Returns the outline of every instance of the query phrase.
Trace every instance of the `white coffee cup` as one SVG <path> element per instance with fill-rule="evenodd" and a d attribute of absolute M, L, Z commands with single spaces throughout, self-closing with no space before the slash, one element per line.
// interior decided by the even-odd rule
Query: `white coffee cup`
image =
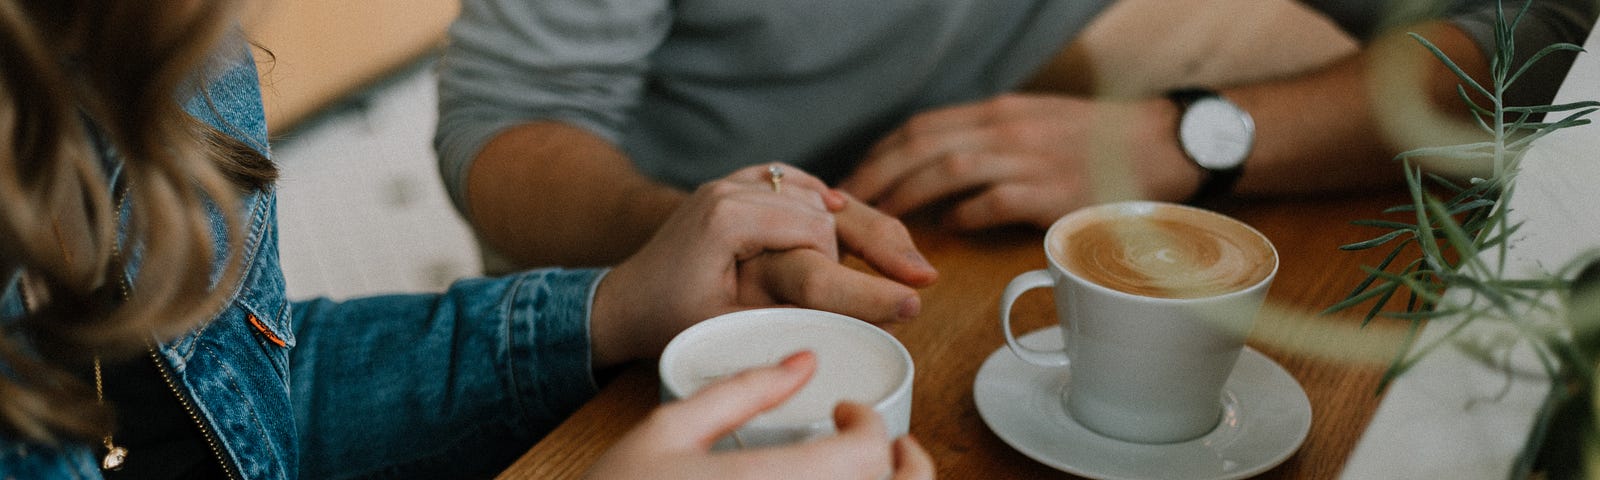
<path fill-rule="evenodd" d="M 1106 436 L 1135 443 L 1165 443 L 1189 440 L 1211 431 L 1220 420 L 1222 388 L 1231 372 L 1278 267 L 1277 252 L 1266 237 L 1248 225 L 1215 212 L 1169 203 L 1136 201 L 1098 205 L 1075 211 L 1054 222 L 1044 238 L 1050 268 L 1026 272 L 1013 279 L 1004 291 L 1000 314 L 1007 345 L 1019 358 L 1036 365 L 1066 367 L 1070 380 L 1062 401 L 1075 422 Z M 1018 343 L 1010 326 L 1013 302 L 1027 289 L 1051 287 L 1066 349 L 1044 352 Z"/>
<path fill-rule="evenodd" d="M 870 406 L 884 419 L 890 439 L 907 434 L 909 427 L 914 370 L 911 357 L 902 344 L 881 328 L 851 317 L 823 311 L 793 308 L 770 308 L 729 313 L 700 322 L 679 334 L 667 345 L 658 363 L 664 403 L 684 398 L 713 381 L 752 368 L 772 365 L 800 350 L 811 350 L 818 360 L 814 376 L 796 394 L 777 407 L 759 415 L 716 444 L 717 449 L 746 448 L 799 442 L 835 433 L 831 412 L 839 402 L 848 400 Z"/>

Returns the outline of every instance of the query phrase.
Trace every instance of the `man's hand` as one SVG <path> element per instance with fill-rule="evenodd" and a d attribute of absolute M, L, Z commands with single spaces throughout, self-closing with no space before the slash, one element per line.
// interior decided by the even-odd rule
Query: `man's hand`
<path fill-rule="evenodd" d="M 1174 201 L 1184 199 L 1198 187 L 1200 172 L 1181 155 L 1173 131 L 1177 109 L 1161 98 L 1137 102 L 1097 101 L 1066 96 L 1007 94 L 990 100 L 920 113 L 881 140 L 841 188 L 892 215 L 899 216 L 947 200 L 955 200 L 944 221 L 963 231 L 1020 223 L 1045 228 L 1064 214 L 1088 204 L 1116 199 L 1145 198 Z"/>

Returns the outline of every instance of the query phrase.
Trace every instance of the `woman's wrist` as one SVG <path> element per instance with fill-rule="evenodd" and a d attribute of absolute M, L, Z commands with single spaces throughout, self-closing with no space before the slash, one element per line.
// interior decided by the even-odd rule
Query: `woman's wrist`
<path fill-rule="evenodd" d="M 622 320 L 627 314 L 621 311 L 617 298 L 616 284 L 618 279 L 614 269 L 606 269 L 601 275 L 589 303 L 589 337 L 592 368 L 597 371 L 615 366 L 635 359 L 627 342 L 626 329 L 622 327 Z"/>

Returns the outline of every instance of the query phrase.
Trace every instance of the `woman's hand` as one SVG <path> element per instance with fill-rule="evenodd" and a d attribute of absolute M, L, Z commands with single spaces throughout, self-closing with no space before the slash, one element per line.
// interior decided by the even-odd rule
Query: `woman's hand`
<path fill-rule="evenodd" d="M 1114 199 L 1145 198 L 1178 201 L 1188 197 L 1198 186 L 1201 172 L 1183 157 L 1175 137 L 1176 107 L 1162 98 L 1134 102 L 1100 101 L 1056 95 L 1006 94 L 984 101 L 920 113 L 881 140 L 840 188 L 895 217 L 952 199 L 944 223 L 964 231 L 1020 223 L 1046 228 L 1059 217 L 1082 206 Z"/>
<path fill-rule="evenodd" d="M 615 480 L 638 479 L 735 479 L 766 480 L 809 479 L 933 479 L 934 473 L 931 457 L 909 436 L 889 441 L 881 418 L 867 406 L 851 403 L 839 404 L 834 413 L 837 435 L 805 443 L 779 447 L 712 453 L 709 448 L 718 440 L 763 411 L 774 408 L 800 389 L 815 371 L 816 357 L 809 352 L 800 352 L 773 366 L 749 370 L 710 385 L 683 400 L 660 407 L 604 454 L 588 472 L 588 478 Z"/>
<path fill-rule="evenodd" d="M 937 273 L 911 242 L 909 232 L 900 221 L 854 199 L 841 195 L 845 202 L 835 213 L 840 246 L 899 283 L 895 283 L 859 270 L 840 267 L 837 262 L 814 250 L 798 249 L 762 255 L 739 264 L 739 301 L 745 305 L 791 304 L 832 311 L 876 323 L 889 323 L 909 320 L 920 314 L 920 299 L 913 287 L 927 286 L 936 280 Z"/>
<path fill-rule="evenodd" d="M 798 169 L 783 166 L 782 189 L 775 189 L 765 165 L 746 168 L 697 189 L 638 252 L 612 270 L 599 286 L 591 313 L 591 340 L 597 368 L 657 355 L 671 338 L 693 323 L 732 311 L 766 306 L 789 305 L 837 312 L 876 322 L 900 320 L 912 317 L 920 310 L 920 299 L 913 287 L 930 283 L 937 274 L 918 253 L 900 222 L 851 199 Z M 841 244 L 890 278 L 866 274 L 838 263 Z"/>

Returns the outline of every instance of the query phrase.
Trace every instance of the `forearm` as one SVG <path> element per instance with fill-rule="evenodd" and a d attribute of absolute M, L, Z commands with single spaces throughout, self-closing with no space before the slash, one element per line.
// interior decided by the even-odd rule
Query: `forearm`
<path fill-rule="evenodd" d="M 536 122 L 511 128 L 490 140 L 473 163 L 467 177 L 467 196 L 471 220 L 479 235 L 496 251 L 525 266 L 559 265 L 566 266 L 612 265 L 637 250 L 687 195 L 683 192 L 645 177 L 618 148 L 583 129 L 556 122 Z"/>
<path fill-rule="evenodd" d="M 450 31 L 450 40 L 440 62 L 440 117 L 434 145 L 440 154 L 441 172 L 452 197 L 488 245 L 523 266 L 565 265 L 600 265 L 613 263 L 635 250 L 673 208 L 682 194 L 646 180 L 614 145 L 641 97 L 652 54 L 671 25 L 668 0 L 466 0 Z"/>
<path fill-rule="evenodd" d="M 1456 136 L 1470 125 L 1466 109 L 1456 94 L 1457 77 L 1413 39 L 1399 32 L 1377 39 L 1360 53 L 1322 70 L 1296 78 L 1223 90 L 1224 95 L 1248 110 L 1256 122 L 1256 142 L 1235 190 L 1240 195 L 1277 195 L 1379 187 L 1397 184 L 1404 177 L 1392 158 L 1401 151 L 1422 146 L 1459 143 L 1463 137 Z M 1484 54 L 1460 29 L 1436 22 L 1412 29 L 1434 43 L 1464 70 L 1487 86 L 1488 67 Z"/>
<path fill-rule="evenodd" d="M 308 478 L 335 478 L 396 469 L 403 465 L 422 477 L 439 476 L 438 467 L 466 477 L 487 475 L 509 462 L 593 395 L 598 389 L 591 370 L 587 307 L 597 283 L 600 271 L 546 269 L 493 278 L 459 280 L 442 293 L 389 295 L 333 301 L 324 298 L 296 303 L 291 307 L 297 344 L 290 352 L 292 400 L 301 441 L 301 474 Z M 350 428 L 353 416 L 392 415 L 400 421 L 372 422 L 360 428 Z"/>

